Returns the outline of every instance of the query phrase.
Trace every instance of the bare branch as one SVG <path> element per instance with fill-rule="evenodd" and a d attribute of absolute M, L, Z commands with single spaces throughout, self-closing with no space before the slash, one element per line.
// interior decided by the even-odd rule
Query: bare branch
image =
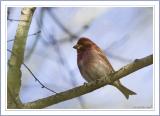
<path fill-rule="evenodd" d="M 28 66 L 24 63 L 22 63 L 23 65 L 30 73 L 34 78 L 41 86 L 41 87 L 46 89 L 54 93 L 57 93 L 55 91 L 47 87 L 36 77 Z M 8 49 L 6 50 L 16 56 L 17 55 L 10 50 Z"/>
<path fill-rule="evenodd" d="M 9 90 L 10 96 L 14 96 L 14 101 L 15 99 L 16 103 L 21 105 L 21 102 L 19 97 L 19 93 L 21 85 L 21 71 L 20 69 L 23 62 L 24 57 L 24 53 L 25 45 L 29 29 L 33 14 L 35 10 L 35 7 L 29 7 L 31 8 L 26 7 L 22 9 L 20 19 L 18 20 L 26 20 L 24 21 L 20 21 L 18 25 L 18 27 L 16 33 L 15 39 L 12 50 L 14 52 L 12 53 L 19 54 L 16 56 L 12 54 L 11 55 L 10 59 L 8 63 L 9 66 L 7 76 L 7 90 Z M 8 109 L 9 108 L 14 108 L 10 105 L 12 104 L 7 104 Z M 9 96 L 6 97 L 9 98 Z M 15 108 L 17 108 L 16 106 Z"/>
<path fill-rule="evenodd" d="M 50 14 L 52 18 L 56 23 L 56 25 L 57 23 L 60 28 L 61 26 L 61 29 L 71 37 L 73 38 L 77 38 L 77 35 L 73 34 L 71 34 L 73 33 L 69 31 L 60 21 L 54 13 L 50 13 L 52 12 L 48 9 L 47 10 Z"/>
<path fill-rule="evenodd" d="M 36 32 L 32 34 L 27 35 L 29 36 L 32 36 L 37 35 L 41 33 L 40 29 L 39 31 Z M 11 39 L 9 40 L 6 41 L 9 42 L 16 40 L 14 39 Z"/>
<path fill-rule="evenodd" d="M 41 86 L 41 87 L 46 89 L 54 93 L 57 93 L 51 89 L 47 87 L 43 84 L 42 83 L 33 73 L 28 67 L 27 65 L 23 63 L 24 67 L 27 68 L 27 69 L 35 79 L 37 82 L 38 80 L 38 82 Z"/>
<path fill-rule="evenodd" d="M 9 18 L 6 20 L 11 21 L 17 21 L 20 22 L 18 21 L 26 22 L 30 22 L 27 20 L 23 20 L 11 19 Z"/>
<path fill-rule="evenodd" d="M 130 74 L 140 69 L 152 64 L 153 62 L 153 55 L 152 55 L 145 57 L 141 59 L 138 59 L 131 63 L 123 67 L 119 70 L 107 77 L 99 79 L 95 81 L 88 83 L 87 83 L 83 85 L 57 94 L 31 102 L 24 104 L 24 107 L 21 108 L 26 108 L 35 109 L 44 108 L 48 106 L 62 102 L 66 100 L 68 100 L 85 94 L 91 92 L 108 84 L 110 84 L 114 82 L 116 80 L 121 79 L 121 78 Z M 109 83 L 107 78 L 109 78 L 111 79 Z"/>

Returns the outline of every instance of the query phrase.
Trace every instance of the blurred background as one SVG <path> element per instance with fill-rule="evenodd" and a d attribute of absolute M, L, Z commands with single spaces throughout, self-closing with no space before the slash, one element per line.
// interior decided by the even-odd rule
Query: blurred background
<path fill-rule="evenodd" d="M 24 62 L 41 82 L 47 87 L 57 92 L 61 92 L 83 84 L 85 81 L 80 74 L 77 64 L 77 56 L 76 51 L 72 48 L 76 43 L 80 37 L 88 37 L 97 44 L 105 51 L 106 55 L 113 66 L 115 70 L 117 70 L 138 58 L 141 58 L 152 54 L 153 48 L 153 9 L 150 7 L 82 7 L 56 7 L 52 8 L 42 7 L 44 8 L 38 7 L 35 12 L 33 17 L 28 35 L 25 51 L 25 57 Z M 111 109 L 143 108 L 152 108 L 153 102 L 153 75 L 152 77 L 153 69 L 151 65 L 129 75 L 121 79 L 121 83 L 138 94 L 130 97 L 128 101 L 115 87 L 108 85 L 92 92 L 76 98 L 69 100 L 48 107 L 46 108 L 59 109 L 79 109 L 83 108 L 94 109 Z M 22 84 L 20 93 L 20 97 L 23 103 L 29 102 L 52 95 L 54 94 L 43 87 L 37 82 L 26 68 L 23 66 L 21 67 L 22 73 Z M 8 38 L 7 47 L 11 50 L 15 36 L 19 17 L 21 13 L 21 8 L 9 7 L 7 16 Z M 10 54 L 8 51 L 8 59 L 10 58 Z"/>

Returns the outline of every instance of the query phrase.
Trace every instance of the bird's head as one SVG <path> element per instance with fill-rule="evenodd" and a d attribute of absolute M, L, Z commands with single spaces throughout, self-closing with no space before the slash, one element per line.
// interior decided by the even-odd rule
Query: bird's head
<path fill-rule="evenodd" d="M 78 41 L 76 45 L 72 47 L 78 51 L 84 51 L 88 49 L 90 49 L 94 46 L 96 46 L 96 44 L 90 40 L 90 39 L 85 37 L 81 37 Z"/>

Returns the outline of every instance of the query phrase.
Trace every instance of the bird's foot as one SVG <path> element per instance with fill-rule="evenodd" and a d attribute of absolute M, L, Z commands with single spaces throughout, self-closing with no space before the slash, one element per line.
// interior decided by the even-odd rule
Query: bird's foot
<path fill-rule="evenodd" d="M 110 78 L 105 78 L 105 79 L 109 85 L 110 83 L 111 85 L 111 81 L 112 82 Z"/>
<path fill-rule="evenodd" d="M 87 83 L 85 82 L 82 84 L 85 86 L 87 86 Z"/>

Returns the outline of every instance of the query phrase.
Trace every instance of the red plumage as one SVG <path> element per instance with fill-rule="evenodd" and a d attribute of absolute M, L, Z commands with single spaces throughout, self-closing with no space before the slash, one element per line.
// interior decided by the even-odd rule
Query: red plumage
<path fill-rule="evenodd" d="M 88 82 L 96 80 L 96 79 L 105 77 L 110 74 L 114 72 L 114 70 L 112 66 L 108 60 L 104 52 L 93 42 L 89 39 L 85 37 L 83 37 L 79 39 L 77 43 L 73 48 L 77 49 L 77 64 L 79 68 L 80 72 L 84 79 Z M 136 94 L 136 93 L 130 90 L 122 85 L 119 80 L 116 80 L 112 85 L 119 89 L 124 95 L 128 100 L 129 96 L 129 95 L 133 95 Z"/>

